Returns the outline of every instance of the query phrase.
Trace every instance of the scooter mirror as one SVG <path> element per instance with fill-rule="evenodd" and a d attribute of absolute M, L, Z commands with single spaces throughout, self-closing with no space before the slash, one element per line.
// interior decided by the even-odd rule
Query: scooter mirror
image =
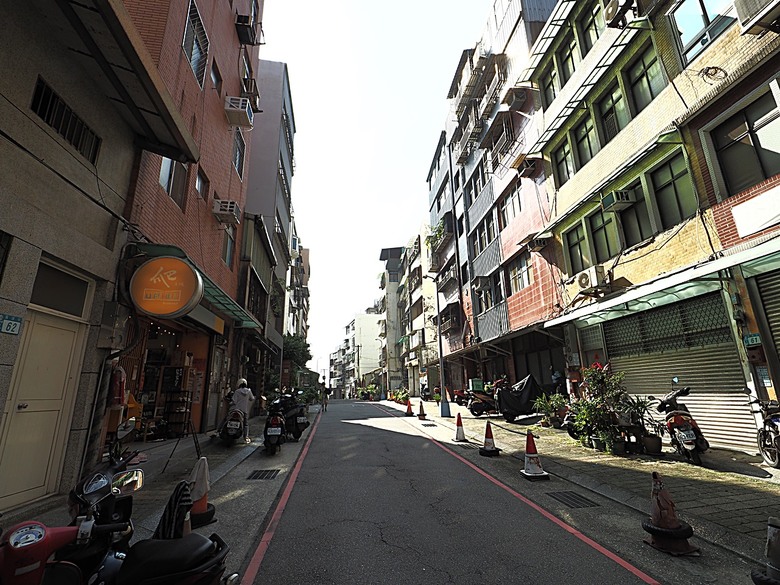
<path fill-rule="evenodd" d="M 138 490 L 143 486 L 144 480 L 143 470 L 139 469 L 122 472 L 114 475 L 111 483 L 112 491 L 117 494 L 122 494 L 131 493 Z"/>
<path fill-rule="evenodd" d="M 672 384 L 677 384 L 679 382 L 679 378 L 676 376 L 672 378 Z"/>

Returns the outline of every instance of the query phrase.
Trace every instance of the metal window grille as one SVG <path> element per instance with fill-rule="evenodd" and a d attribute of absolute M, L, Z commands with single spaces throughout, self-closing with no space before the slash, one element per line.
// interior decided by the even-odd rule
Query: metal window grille
<path fill-rule="evenodd" d="M 39 77 L 37 81 L 31 106 L 32 110 L 70 144 L 76 148 L 78 152 L 93 164 L 96 162 L 100 147 L 101 140 L 71 108 Z"/>
<path fill-rule="evenodd" d="M 617 357 L 711 345 L 733 341 L 729 325 L 728 316 L 719 292 L 716 292 L 643 312 L 604 323 L 604 333 L 610 357 Z"/>
<path fill-rule="evenodd" d="M 240 178 L 243 178 L 243 171 L 245 151 L 246 146 L 240 129 L 236 128 L 234 134 L 233 163 L 237 171 Z"/>
<path fill-rule="evenodd" d="M 197 7 L 194 0 L 190 0 L 189 13 L 182 45 L 190 63 L 194 74 L 201 88 L 203 87 L 209 48 L 209 43 L 207 35 Z"/>

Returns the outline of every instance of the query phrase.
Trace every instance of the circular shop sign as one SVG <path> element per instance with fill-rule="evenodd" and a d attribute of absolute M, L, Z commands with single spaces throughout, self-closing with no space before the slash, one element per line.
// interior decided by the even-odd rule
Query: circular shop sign
<path fill-rule="evenodd" d="M 130 296 L 138 310 L 147 315 L 164 318 L 176 318 L 187 314 L 200 303 L 204 291 L 202 278 L 192 265 L 180 258 L 167 256 L 162 256 L 147 261 L 138 268 L 133 275 L 130 284 Z"/>

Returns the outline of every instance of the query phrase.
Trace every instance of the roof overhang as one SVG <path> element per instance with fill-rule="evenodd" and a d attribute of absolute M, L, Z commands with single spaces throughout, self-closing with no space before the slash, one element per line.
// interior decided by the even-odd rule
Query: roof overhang
<path fill-rule="evenodd" d="M 199 158 L 199 149 L 176 106 L 155 64 L 130 16 L 121 0 L 55 0 L 63 15 L 58 15 L 48 2 L 33 0 L 42 15 L 48 19 L 47 25 L 60 37 L 60 41 L 80 63 L 94 83 L 95 89 L 103 93 L 115 106 L 121 116 L 136 133 L 139 146 L 152 152 L 183 162 L 196 162 Z"/>

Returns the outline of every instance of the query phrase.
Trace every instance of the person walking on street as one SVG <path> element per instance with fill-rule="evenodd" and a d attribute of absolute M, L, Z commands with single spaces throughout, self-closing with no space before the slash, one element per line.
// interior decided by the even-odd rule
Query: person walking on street
<path fill-rule="evenodd" d="M 323 412 L 327 412 L 328 400 L 328 395 L 330 391 L 326 387 L 324 378 L 321 384 L 321 407 Z"/>
<path fill-rule="evenodd" d="M 246 443 L 250 443 L 248 424 L 249 418 L 249 411 L 251 403 L 256 399 L 251 389 L 248 387 L 246 379 L 240 378 L 238 381 L 238 387 L 233 393 L 231 400 L 231 408 L 235 408 L 241 411 L 244 417 L 244 438 Z"/>

